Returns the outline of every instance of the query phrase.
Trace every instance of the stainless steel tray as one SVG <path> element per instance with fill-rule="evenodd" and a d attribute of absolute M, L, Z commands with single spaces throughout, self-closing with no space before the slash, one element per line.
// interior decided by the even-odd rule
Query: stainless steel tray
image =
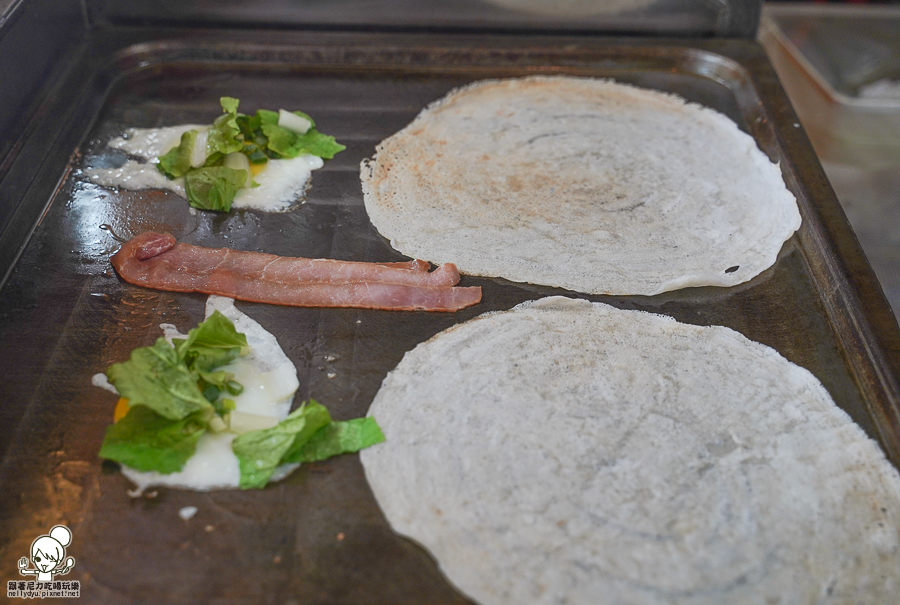
<path fill-rule="evenodd" d="M 761 48 L 752 42 L 545 37 L 154 30 L 116 28 L 92 34 L 9 159 L 0 192 L 16 194 L 19 233 L 0 241 L 0 253 L 10 274 L 0 293 L 0 366 L 7 370 L 0 396 L 0 579 L 19 580 L 15 561 L 29 553 L 31 541 L 59 522 L 71 527 L 76 568 L 63 579 L 81 581 L 81 596 L 91 603 L 467 603 L 442 577 L 426 552 L 391 532 L 368 488 L 357 455 L 304 466 L 289 479 L 260 491 L 199 493 L 159 488 L 153 497 L 130 498 L 128 480 L 96 456 L 116 398 L 91 385 L 91 376 L 158 337 L 160 322 L 187 328 L 200 321 L 205 297 L 145 290 L 120 281 L 107 260 L 118 244 L 102 224 L 126 236 L 150 229 L 169 231 L 186 242 L 290 255 L 380 261 L 401 259 L 367 221 L 358 178 L 358 162 L 373 153 L 375 144 L 408 123 L 422 107 L 454 87 L 477 79 L 545 73 L 606 77 L 675 93 L 723 112 L 738 123 L 782 169 L 800 204 L 804 226 L 784 247 L 774 268 L 736 288 L 695 288 L 652 297 L 595 297 L 497 279 L 463 278 L 463 284 L 483 286 L 484 303 L 452 315 L 336 309 L 303 309 L 239 303 L 239 307 L 276 335 L 298 368 L 301 385 L 296 402 L 314 396 L 339 419 L 364 415 L 383 378 L 409 349 L 445 328 L 481 313 L 551 294 L 566 294 L 666 314 L 688 323 L 725 325 L 773 348 L 819 377 L 841 407 L 884 447 L 894 464 L 900 462 L 900 336 L 892 315 Z M 210 121 L 223 94 L 241 98 L 243 109 L 300 107 L 349 148 L 313 175 L 307 203 L 284 215 L 247 212 L 191 214 L 180 197 L 156 191 L 110 192 L 89 183 L 80 171 L 116 160 L 104 143 L 127 127 Z M 185 522 L 177 513 L 184 506 L 197 506 L 197 515 Z"/>

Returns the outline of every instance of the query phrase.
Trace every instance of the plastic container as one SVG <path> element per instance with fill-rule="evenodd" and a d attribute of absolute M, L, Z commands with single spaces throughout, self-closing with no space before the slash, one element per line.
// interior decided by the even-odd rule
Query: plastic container
<path fill-rule="evenodd" d="M 764 10 L 759 36 L 821 158 L 865 165 L 870 168 L 900 163 L 900 7 L 841 7 L 835 6 L 767 5 Z M 889 96 L 870 97 L 880 89 Z"/>

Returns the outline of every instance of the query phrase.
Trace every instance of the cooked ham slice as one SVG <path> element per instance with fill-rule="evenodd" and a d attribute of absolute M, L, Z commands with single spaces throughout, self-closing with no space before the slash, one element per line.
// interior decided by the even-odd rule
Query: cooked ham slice
<path fill-rule="evenodd" d="M 395 310 L 455 311 L 481 301 L 480 287 L 453 287 L 459 280 L 459 274 L 454 264 L 446 263 L 430 273 L 426 262 L 417 260 L 405 263 L 373 263 L 285 257 L 256 252 L 239 251 L 226 248 L 214 249 L 178 243 L 172 235 L 147 232 L 127 241 L 111 260 L 119 275 L 130 283 L 160 290 L 214 294 L 250 301 L 296 306 L 327 307 L 350 307 Z"/>

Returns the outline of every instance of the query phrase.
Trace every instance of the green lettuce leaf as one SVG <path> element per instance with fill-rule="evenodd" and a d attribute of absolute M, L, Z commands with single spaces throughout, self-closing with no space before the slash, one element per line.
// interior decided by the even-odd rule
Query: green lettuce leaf
<path fill-rule="evenodd" d="M 294 447 L 295 442 L 305 443 L 318 431 L 331 421 L 330 415 L 325 407 L 311 400 L 308 404 L 300 407 L 277 425 L 271 428 L 248 432 L 238 436 L 232 443 L 232 448 L 239 461 L 241 489 L 261 488 L 265 486 L 275 469 L 281 462 L 284 455 Z"/>
<path fill-rule="evenodd" d="M 264 109 L 258 109 L 255 117 L 259 120 L 260 124 L 277 124 L 279 116 L 278 112 Z"/>
<path fill-rule="evenodd" d="M 374 418 L 360 418 L 347 421 L 333 421 L 327 409 L 316 401 L 311 400 L 293 412 L 283 421 L 271 428 L 245 433 L 234 440 L 232 448 L 239 461 L 241 476 L 240 485 L 241 489 L 260 488 L 265 486 L 277 466 L 288 463 L 320 461 L 337 455 L 356 452 L 366 447 L 384 441 L 384 436 Z"/>
<path fill-rule="evenodd" d="M 197 442 L 206 429 L 207 425 L 204 413 L 198 411 L 179 420 L 172 420 L 161 416 L 145 406 L 131 406 L 126 416 L 108 428 L 99 455 L 103 458 L 115 461 L 140 471 L 155 471 L 166 474 L 180 471 L 186 462 L 195 452 Z"/>
<path fill-rule="evenodd" d="M 323 134 L 314 128 L 312 128 L 304 134 L 297 136 L 297 140 L 293 143 L 294 156 L 307 154 L 316 156 L 326 159 L 331 159 L 338 153 L 346 148 L 344 145 L 337 143 L 333 136 Z"/>
<path fill-rule="evenodd" d="M 245 334 L 238 333 L 232 322 L 220 312 L 216 310 L 204 321 L 189 331 L 187 339 L 174 339 L 173 343 L 180 358 L 184 360 L 187 365 L 199 371 L 208 372 L 215 368 L 229 364 L 238 357 L 248 352 L 248 346 Z"/>
<path fill-rule="evenodd" d="M 192 151 L 198 135 L 199 131 L 195 130 L 191 130 L 182 134 L 179 146 L 175 147 L 165 154 L 159 157 L 158 169 L 170 178 L 177 178 L 185 175 L 191 168 L 191 163 Z"/>
<path fill-rule="evenodd" d="M 134 349 L 128 361 L 114 364 L 107 370 L 106 375 L 122 397 L 127 398 L 130 406 L 145 406 L 163 417 L 173 420 L 179 420 L 194 412 L 212 410 L 212 405 L 204 396 L 197 383 L 198 376 L 189 369 L 172 346 L 163 338 L 159 338 L 153 346 Z"/>
<path fill-rule="evenodd" d="M 305 443 L 297 447 L 292 447 L 284 457 L 280 463 L 307 462 L 321 461 L 338 455 L 355 452 L 375 444 L 385 441 L 385 437 L 374 418 L 370 417 L 352 419 L 348 421 L 334 421 L 320 430 Z"/>
<path fill-rule="evenodd" d="M 313 127 L 304 134 L 298 134 L 275 124 L 262 123 L 261 129 L 268 139 L 268 149 L 284 158 L 292 158 L 302 155 L 313 155 L 327 159 L 331 159 L 339 152 L 345 149 L 344 145 L 338 144 L 333 136 L 323 134 Z"/>
<path fill-rule="evenodd" d="M 220 101 L 224 113 L 215 120 L 208 134 L 207 147 L 210 155 L 221 154 L 216 157 L 221 157 L 230 153 L 243 150 L 243 142 L 240 137 L 241 131 L 237 121 L 238 116 L 237 109 L 239 102 L 236 98 L 222 97 Z"/>
<path fill-rule="evenodd" d="M 240 102 L 239 99 L 231 97 L 224 96 L 220 98 L 220 104 L 224 112 L 230 114 L 237 114 L 237 110 Z"/>
<path fill-rule="evenodd" d="M 269 150 L 282 157 L 287 158 L 292 158 L 298 156 L 293 147 L 297 138 L 297 134 L 274 123 L 263 123 L 260 127 L 268 142 L 267 145 Z"/>
<path fill-rule="evenodd" d="M 193 207 L 203 209 L 223 211 L 229 211 L 234 198 L 238 190 L 246 183 L 248 176 L 246 170 L 237 170 L 221 166 L 212 166 L 191 170 L 185 177 L 185 186 L 188 200 Z"/>

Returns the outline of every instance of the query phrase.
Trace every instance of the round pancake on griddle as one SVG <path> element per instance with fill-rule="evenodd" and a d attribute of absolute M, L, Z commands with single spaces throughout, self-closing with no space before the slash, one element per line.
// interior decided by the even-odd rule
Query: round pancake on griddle
<path fill-rule="evenodd" d="M 538 76 L 520 79 L 483 81 L 460 89 L 424 109 L 411 124 L 379 145 L 373 159 L 362 162 L 361 175 L 366 208 L 373 224 L 401 253 L 439 263 L 454 262 L 463 273 L 561 287 L 594 294 L 653 294 L 690 286 L 730 286 L 747 281 L 774 264 L 780 248 L 801 224 L 794 196 L 786 188 L 779 168 L 726 116 L 672 95 L 598 79 Z"/>
<path fill-rule="evenodd" d="M 408 353 L 385 380 L 370 409 L 387 440 L 360 453 L 367 478 L 392 528 L 428 548 L 452 584 L 481 605 L 622 604 L 634 605 L 877 604 L 894 602 L 900 591 L 900 476 L 871 439 L 837 406 L 812 374 L 728 328 L 690 326 L 662 316 L 557 296 L 481 317 L 446 330 Z"/>

